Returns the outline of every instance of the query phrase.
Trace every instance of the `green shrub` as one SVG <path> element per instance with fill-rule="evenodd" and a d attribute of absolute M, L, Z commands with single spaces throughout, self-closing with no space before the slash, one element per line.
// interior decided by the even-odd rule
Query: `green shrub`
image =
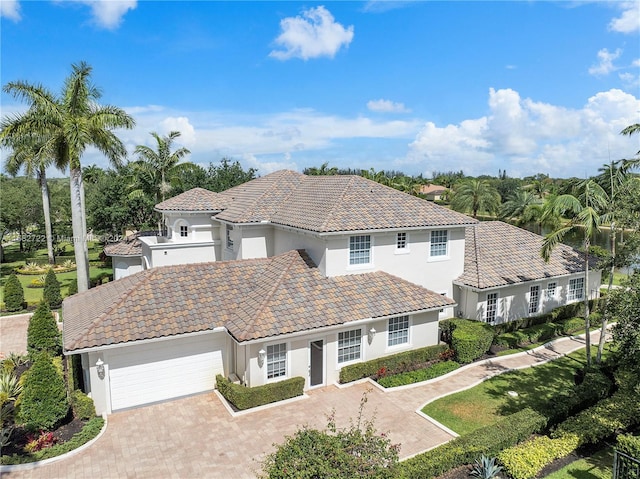
<path fill-rule="evenodd" d="M 415 369 L 415 366 L 420 365 L 438 358 L 442 354 L 449 349 L 447 345 L 441 344 L 404 352 L 364 362 L 354 364 L 342 367 L 339 378 L 340 383 L 346 383 L 376 375 L 382 370 L 389 374 Z"/>
<path fill-rule="evenodd" d="M 622 434 L 617 436 L 617 444 L 616 449 L 628 455 L 637 459 L 640 459 L 640 436 L 634 436 L 630 434 Z"/>
<path fill-rule="evenodd" d="M 75 434 L 69 441 L 26 455 L 22 455 L 2 456 L 0 461 L 3 465 L 28 463 L 47 459 L 61 455 L 74 450 L 93 439 L 100 433 L 104 424 L 103 417 L 95 417 L 87 422 L 81 431 Z"/>
<path fill-rule="evenodd" d="M 579 445 L 595 444 L 616 434 L 627 430 L 632 427 L 640 424 L 640 402 L 636 394 L 632 391 L 619 391 L 612 396 L 583 411 L 576 415 L 569 418 L 560 424 L 552 434 L 552 437 L 562 437 L 572 433 L 579 438 Z"/>
<path fill-rule="evenodd" d="M 70 296 L 78 293 L 77 279 L 72 279 L 68 287 L 68 296 Z"/>
<path fill-rule="evenodd" d="M 20 402 L 18 418 L 28 430 L 34 431 L 41 430 L 52 430 L 65 418 L 69 410 L 69 406 L 63 377 L 57 370 L 47 352 L 43 351 L 36 355 L 35 360 L 28 372 L 24 381 L 23 390 L 19 398 Z"/>
<path fill-rule="evenodd" d="M 499 346 L 506 347 L 514 349 L 528 342 L 529 338 L 525 331 L 518 330 L 520 331 L 515 331 L 501 334 L 494 339 L 494 344 Z"/>
<path fill-rule="evenodd" d="M 574 435 L 567 435 L 560 438 L 552 439 L 545 436 L 538 437 L 502 451 L 498 456 L 499 461 L 504 465 L 504 469 L 512 479 L 534 479 L 542 469 L 556 459 L 564 457 L 568 455 L 577 448 L 578 442 L 578 437 Z"/>
<path fill-rule="evenodd" d="M 424 453 L 419 454 L 401 463 L 401 477 L 407 479 L 419 479 L 436 477 L 454 468 L 467 464 L 472 464 L 480 455 L 494 456 L 504 449 L 513 446 L 526 439 L 532 434 L 544 430 L 547 421 L 545 417 L 529 408 L 527 408 L 502 419 L 495 423 L 476 430 L 468 434 L 458 437 L 447 443 Z"/>
<path fill-rule="evenodd" d="M 296 377 L 277 382 L 255 387 L 248 387 L 235 384 L 225 378 L 221 375 L 216 375 L 216 381 L 217 389 L 225 398 L 239 410 L 243 410 L 299 396 L 303 394 L 305 379 L 301 377 Z"/>
<path fill-rule="evenodd" d="M 94 403 L 93 399 L 89 397 L 81 391 L 76 389 L 72 392 L 70 396 L 71 402 L 71 406 L 75 417 L 81 419 L 85 420 L 90 419 L 96 416 L 96 412 Z"/>
<path fill-rule="evenodd" d="M 434 364 L 426 368 L 388 376 L 380 378 L 377 382 L 384 387 L 388 388 L 406 385 L 428 380 L 441 376 L 457 369 L 461 366 L 459 363 L 452 361 L 442 361 Z"/>
<path fill-rule="evenodd" d="M 574 317 L 570 317 L 557 322 L 561 328 L 561 333 L 566 335 L 571 334 L 585 332 L 585 322 L 584 318 Z"/>
<path fill-rule="evenodd" d="M 60 288 L 60 284 L 52 268 L 50 268 L 45 278 L 43 296 L 44 301 L 48 304 L 50 308 L 56 308 L 60 306 L 62 302 L 62 298 Z"/>
<path fill-rule="evenodd" d="M 449 320 L 454 326 L 451 336 L 451 347 L 456 351 L 456 360 L 461 363 L 470 363 L 484 354 L 489 350 L 493 342 L 494 334 L 493 328 L 484 322 L 462 319 Z"/>
<path fill-rule="evenodd" d="M 5 307 L 7 311 L 12 312 L 20 311 L 25 309 L 25 300 L 23 287 L 14 272 L 6 280 L 4 288 L 4 297 Z"/>
<path fill-rule="evenodd" d="M 62 350 L 61 333 L 47 303 L 42 301 L 30 319 L 27 332 L 27 350 L 31 356 L 41 351 L 47 351 L 53 356 L 61 354 Z"/>
<path fill-rule="evenodd" d="M 564 391 L 554 396 L 549 402 L 547 408 L 547 414 L 549 418 L 549 426 L 565 420 L 566 418 L 595 404 L 599 401 L 608 397 L 613 387 L 613 382 L 599 369 L 593 368 L 586 373 L 582 383 L 573 387 L 571 390 Z"/>

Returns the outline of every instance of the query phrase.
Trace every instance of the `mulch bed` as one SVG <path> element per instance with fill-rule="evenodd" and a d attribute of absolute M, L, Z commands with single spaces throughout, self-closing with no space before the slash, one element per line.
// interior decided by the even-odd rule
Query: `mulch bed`
<path fill-rule="evenodd" d="M 52 432 L 56 438 L 56 445 L 70 440 L 74 435 L 82 430 L 87 421 L 71 417 L 70 413 L 70 417 L 66 419 L 64 424 L 63 424 Z M 14 454 L 21 455 L 29 455 L 24 451 L 24 447 L 28 441 L 28 437 L 29 435 L 26 430 L 20 427 L 16 427 L 13 432 L 11 438 L 11 443 L 2 448 L 2 456 L 7 455 L 9 456 Z M 37 437 L 38 433 L 33 434 L 33 436 Z"/>

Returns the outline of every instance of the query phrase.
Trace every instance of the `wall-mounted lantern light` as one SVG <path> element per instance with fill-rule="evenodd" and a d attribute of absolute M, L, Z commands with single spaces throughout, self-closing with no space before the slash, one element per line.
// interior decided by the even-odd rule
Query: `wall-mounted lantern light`
<path fill-rule="evenodd" d="M 264 349 L 260 349 L 258 353 L 258 357 L 259 367 L 262 367 L 266 358 L 266 352 Z"/>
<path fill-rule="evenodd" d="M 368 340 L 369 344 L 371 344 L 375 336 L 376 332 L 375 328 L 372 327 L 368 332 Z"/>
<path fill-rule="evenodd" d="M 105 375 L 105 370 L 104 363 L 101 358 L 99 358 L 96 363 L 96 368 L 98 376 L 100 379 L 104 379 Z"/>

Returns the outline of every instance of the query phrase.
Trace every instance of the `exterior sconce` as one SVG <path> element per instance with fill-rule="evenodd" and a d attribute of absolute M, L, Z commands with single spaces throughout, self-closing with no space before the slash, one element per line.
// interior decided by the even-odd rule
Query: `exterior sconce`
<path fill-rule="evenodd" d="M 258 357 L 259 367 L 262 367 L 264 363 L 266 356 L 266 352 L 264 349 L 260 349 L 258 353 Z"/>
<path fill-rule="evenodd" d="M 101 358 L 99 358 L 96 363 L 96 368 L 98 376 L 101 380 L 104 379 L 105 375 L 105 370 L 104 363 Z"/>
<path fill-rule="evenodd" d="M 376 332 L 375 328 L 372 327 L 368 332 L 368 340 L 369 344 L 371 344 L 375 336 Z"/>

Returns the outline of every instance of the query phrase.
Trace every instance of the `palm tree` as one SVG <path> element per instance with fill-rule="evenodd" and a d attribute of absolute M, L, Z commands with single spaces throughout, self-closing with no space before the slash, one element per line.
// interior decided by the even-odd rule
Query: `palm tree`
<path fill-rule="evenodd" d="M 10 146 L 12 150 L 4 165 L 7 172 L 11 175 L 15 177 L 24 166 L 26 176 L 32 177 L 35 173 L 41 191 L 43 210 L 45 222 L 45 234 L 47 247 L 48 259 L 49 264 L 55 264 L 55 260 L 53 248 L 53 241 L 51 217 L 50 212 L 50 196 L 47 183 L 46 172 L 46 168 L 52 164 L 53 160 L 51 156 L 48 156 L 44 145 L 36 143 L 34 138 L 30 137 L 22 137 L 13 142 L 6 141 L 4 146 Z"/>
<path fill-rule="evenodd" d="M 102 106 L 97 103 L 101 96 L 101 91 L 90 82 L 92 69 L 85 61 L 72 65 L 72 72 L 66 79 L 60 96 L 54 95 L 41 85 L 20 81 L 7 83 L 4 88 L 5 92 L 30 103 L 30 108 L 23 114 L 17 115 L 3 122 L 0 139 L 17 142 L 19 138 L 35 134 L 42 138 L 49 154 L 54 157 L 56 166 L 70 169 L 70 181 L 72 224 L 79 293 L 89 288 L 89 273 L 84 192 L 81 163 L 81 157 L 88 146 L 93 146 L 101 152 L 115 165 L 120 164 L 122 158 L 126 156 L 126 150 L 123 144 L 111 130 L 119 128 L 133 128 L 135 121 L 125 111 L 114 106 Z"/>
<path fill-rule="evenodd" d="M 337 175 L 338 173 L 338 167 L 329 167 L 329 163 L 325 162 L 319 167 L 310 167 L 305 169 L 304 174 L 312 176 L 316 176 Z"/>
<path fill-rule="evenodd" d="M 589 251 L 592 237 L 595 232 L 599 231 L 602 224 L 610 220 L 611 215 L 607 212 L 608 206 L 608 195 L 594 180 L 590 179 L 582 182 L 578 189 L 582 191 L 579 197 L 569 194 L 557 196 L 547 209 L 546 214 L 560 215 L 569 219 L 568 223 L 553 231 L 544 237 L 541 253 L 544 260 L 548 262 L 554 248 L 559 244 L 569 231 L 580 230 L 584 236 L 584 258 L 585 276 L 583 293 L 585 312 L 585 332 L 586 360 L 587 368 L 591 365 L 589 306 Z"/>
<path fill-rule="evenodd" d="M 636 123 L 629 126 L 624 129 L 620 132 L 623 135 L 627 135 L 629 136 L 636 133 L 640 134 L 640 123 Z M 636 154 L 636 155 L 640 155 L 640 151 L 639 150 Z"/>
<path fill-rule="evenodd" d="M 453 195 L 451 199 L 451 205 L 454 210 L 462 212 L 472 212 L 473 217 L 476 218 L 479 211 L 483 211 L 489 213 L 493 213 L 497 211 L 500 203 L 500 196 L 497 190 L 486 180 L 469 178 L 458 182 L 455 186 Z"/>
<path fill-rule="evenodd" d="M 146 193 L 151 193 L 154 197 L 156 203 L 165 200 L 165 195 L 171 191 L 172 184 L 179 181 L 179 174 L 182 166 L 187 164 L 179 164 L 180 160 L 190 153 L 188 149 L 183 147 L 171 152 L 172 142 L 182 134 L 177 131 L 172 131 L 166 136 L 161 136 L 155 132 L 150 133 L 156 141 L 157 150 L 144 145 L 139 145 L 134 149 L 139 159 L 133 165 L 135 174 L 139 175 L 137 186 L 131 193 L 131 197 L 138 197 Z"/>

